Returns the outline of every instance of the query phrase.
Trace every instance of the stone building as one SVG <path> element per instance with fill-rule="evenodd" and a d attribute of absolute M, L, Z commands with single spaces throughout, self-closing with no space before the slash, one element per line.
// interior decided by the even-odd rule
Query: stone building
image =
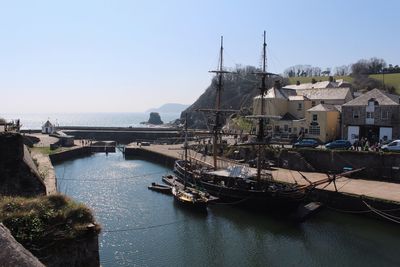
<path fill-rule="evenodd" d="M 348 140 L 353 143 L 357 140 L 363 137 L 368 138 L 369 141 L 374 142 L 381 140 L 392 140 L 400 138 L 400 111 L 399 96 L 386 93 L 377 89 L 374 89 L 350 101 L 342 106 L 342 134 L 343 138 Z"/>

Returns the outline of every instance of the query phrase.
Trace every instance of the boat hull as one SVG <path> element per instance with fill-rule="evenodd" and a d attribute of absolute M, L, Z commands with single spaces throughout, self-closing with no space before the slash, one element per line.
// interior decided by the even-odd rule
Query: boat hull
<path fill-rule="evenodd" d="M 185 162 L 179 159 L 175 164 L 174 171 L 177 178 L 181 180 L 185 177 L 189 183 L 198 185 L 210 194 L 218 198 L 222 202 L 229 204 L 234 204 L 249 205 L 252 207 L 262 209 L 272 209 L 284 212 L 290 212 L 298 207 L 302 203 L 308 192 L 303 189 L 298 189 L 294 186 L 273 181 L 264 182 L 262 189 L 255 189 L 257 186 L 255 181 L 248 180 L 243 186 L 238 185 L 237 181 L 244 181 L 241 177 L 240 179 L 233 177 L 219 177 L 216 175 L 201 174 L 196 176 L 196 174 L 190 170 L 185 172 L 184 166 Z"/>
<path fill-rule="evenodd" d="M 185 208 L 193 209 L 198 210 L 199 210 L 203 211 L 207 209 L 207 203 L 205 202 L 193 202 L 185 201 L 178 197 L 174 196 L 174 201 L 179 205 Z"/>

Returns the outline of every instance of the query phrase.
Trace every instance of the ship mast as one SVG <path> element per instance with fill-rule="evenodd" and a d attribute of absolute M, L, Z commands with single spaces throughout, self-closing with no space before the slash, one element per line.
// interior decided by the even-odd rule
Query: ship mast
<path fill-rule="evenodd" d="M 186 188 L 187 178 L 187 168 L 188 160 L 187 162 L 188 156 L 188 116 L 186 111 L 185 116 L 185 131 L 184 148 L 184 183 L 184 188 Z"/>
<path fill-rule="evenodd" d="M 218 68 L 219 69 L 210 71 L 212 73 L 216 73 L 217 75 L 216 96 L 215 111 L 214 109 L 215 115 L 215 123 L 213 129 L 213 163 L 214 169 L 217 169 L 217 163 L 218 143 L 218 139 L 222 124 L 220 114 L 221 116 L 221 95 L 223 87 L 223 81 L 222 79 L 224 74 L 229 72 L 223 70 L 223 36 L 221 36 L 220 52 Z"/>
<path fill-rule="evenodd" d="M 261 76 L 261 85 L 260 89 L 261 107 L 259 122 L 258 132 L 257 136 L 257 140 L 259 144 L 258 147 L 257 172 L 257 179 L 259 182 L 261 178 L 262 160 L 263 156 L 262 145 L 261 145 L 264 141 L 264 117 L 265 113 L 264 106 L 264 95 L 267 90 L 266 85 L 266 80 L 267 76 L 271 73 L 267 73 L 266 70 L 267 57 L 266 56 L 266 31 L 264 31 L 263 38 L 263 43 L 262 66 L 262 70 L 261 72 L 257 72 L 256 74 Z"/>

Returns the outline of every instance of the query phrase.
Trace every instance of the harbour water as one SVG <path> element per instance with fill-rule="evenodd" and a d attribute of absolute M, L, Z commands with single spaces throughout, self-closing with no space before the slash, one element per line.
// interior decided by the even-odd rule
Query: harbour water
<path fill-rule="evenodd" d="M 209 207 L 207 214 L 199 214 L 176 205 L 172 197 L 148 190 L 147 186 L 153 181 L 161 182 L 161 176 L 171 171 L 162 166 L 139 159 L 126 160 L 120 152 L 107 154 L 98 154 L 65 162 L 55 166 L 60 191 L 91 207 L 103 229 L 99 241 L 101 266 L 296 266 L 400 266 L 400 227 L 397 225 L 354 215 L 335 212 L 325 209 L 307 221 L 301 224 L 292 223 L 267 214 L 262 214 L 227 205 L 216 205 Z"/>
<path fill-rule="evenodd" d="M 96 126 L 119 127 L 146 127 L 140 122 L 148 121 L 149 117 L 149 113 L 4 113 L 0 113 L 0 117 L 10 120 L 20 119 L 22 125 L 22 129 L 40 129 L 46 120 L 50 120 L 54 124 L 62 126 Z M 160 113 L 161 118 L 165 124 L 166 123 L 174 120 L 180 117 L 180 113 Z"/>

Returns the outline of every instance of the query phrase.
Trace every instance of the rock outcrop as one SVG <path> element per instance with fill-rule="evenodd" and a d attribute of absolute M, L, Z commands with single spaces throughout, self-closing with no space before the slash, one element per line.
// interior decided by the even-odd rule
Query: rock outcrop
<path fill-rule="evenodd" d="M 163 123 L 163 121 L 162 121 L 160 116 L 159 113 L 155 112 L 151 112 L 150 115 L 150 117 L 148 121 L 149 124 L 158 125 L 164 124 Z"/>

